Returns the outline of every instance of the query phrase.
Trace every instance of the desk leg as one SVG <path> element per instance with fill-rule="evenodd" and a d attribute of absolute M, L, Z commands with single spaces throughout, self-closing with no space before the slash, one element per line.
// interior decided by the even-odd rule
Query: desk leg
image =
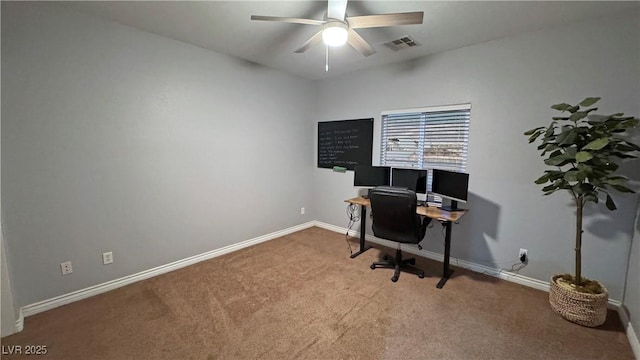
<path fill-rule="evenodd" d="M 365 245 L 365 239 L 366 231 L 365 233 L 366 225 L 366 206 L 362 205 L 360 205 L 360 224 L 360 238 L 359 242 L 360 250 L 350 255 L 350 258 L 354 258 L 371 248 L 371 246 L 369 246 Z"/>
<path fill-rule="evenodd" d="M 443 222 L 443 226 L 445 226 L 445 249 L 443 265 L 443 274 L 441 280 L 437 283 L 437 288 L 442 288 L 445 284 L 449 278 L 453 271 L 449 269 L 450 255 L 451 240 L 452 222 L 450 221 Z"/>

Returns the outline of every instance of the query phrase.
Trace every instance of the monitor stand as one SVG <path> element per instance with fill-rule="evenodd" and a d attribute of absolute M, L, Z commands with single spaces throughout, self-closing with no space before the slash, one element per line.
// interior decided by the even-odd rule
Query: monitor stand
<path fill-rule="evenodd" d="M 458 202 L 453 200 L 452 200 L 450 204 L 450 206 L 444 206 L 438 207 L 442 210 L 450 212 L 458 211 L 464 209 L 458 208 Z"/>

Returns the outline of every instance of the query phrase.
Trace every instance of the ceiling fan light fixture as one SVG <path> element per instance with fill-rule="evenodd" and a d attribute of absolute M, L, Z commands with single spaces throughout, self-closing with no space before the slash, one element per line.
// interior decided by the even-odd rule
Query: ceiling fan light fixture
<path fill-rule="evenodd" d="M 346 24 L 342 22 L 338 21 L 333 21 L 325 24 L 322 33 L 322 38 L 324 43 L 328 46 L 335 47 L 344 45 L 347 41 L 348 35 L 348 28 Z"/>

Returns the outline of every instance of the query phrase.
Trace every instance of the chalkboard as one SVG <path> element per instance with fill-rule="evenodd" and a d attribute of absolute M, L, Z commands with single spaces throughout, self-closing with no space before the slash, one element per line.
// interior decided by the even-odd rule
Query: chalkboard
<path fill-rule="evenodd" d="M 360 164 L 371 165 L 372 161 L 373 125 L 373 118 L 368 119 L 348 120 L 339 121 L 318 122 L 318 145 L 317 160 L 319 168 L 331 168 L 338 166 L 353 170 L 355 166 Z"/>

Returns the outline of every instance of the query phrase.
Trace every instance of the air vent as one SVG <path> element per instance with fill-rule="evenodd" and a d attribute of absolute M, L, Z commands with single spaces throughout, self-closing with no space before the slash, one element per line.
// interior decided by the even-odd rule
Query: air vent
<path fill-rule="evenodd" d="M 413 47 L 422 45 L 410 36 L 407 35 L 395 40 L 388 42 L 383 44 L 392 50 L 396 51 Z"/>

